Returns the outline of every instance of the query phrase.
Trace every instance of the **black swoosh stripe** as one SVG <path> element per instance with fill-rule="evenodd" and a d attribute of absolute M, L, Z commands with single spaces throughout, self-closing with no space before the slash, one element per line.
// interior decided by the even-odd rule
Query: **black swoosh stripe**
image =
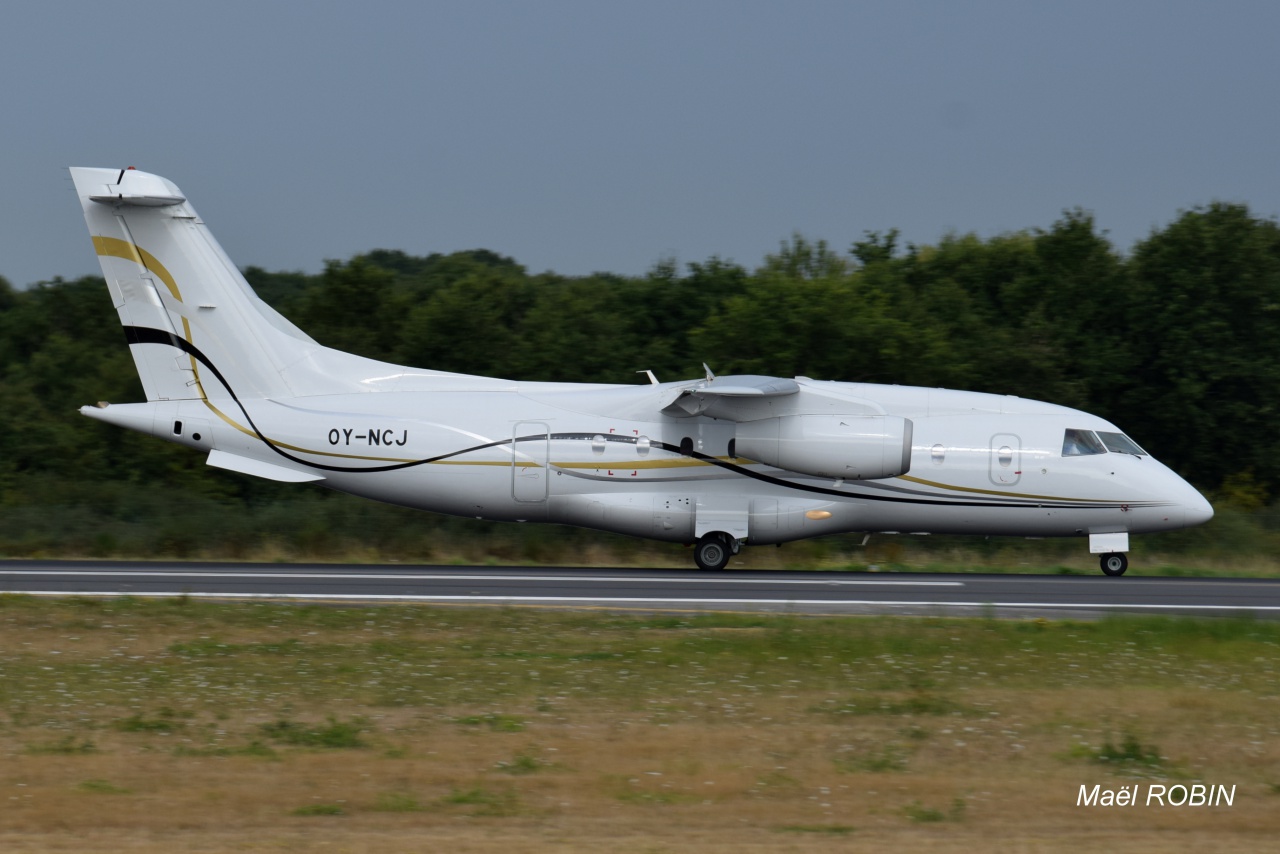
<path fill-rule="evenodd" d="M 1097 505 L 1082 507 L 1079 503 L 1049 502 L 1032 503 L 1022 500 L 1012 499 L 1008 501 L 940 499 L 878 495 L 845 492 L 830 488 L 798 484 L 694 451 L 692 457 L 754 479 L 768 483 L 813 493 L 847 498 L 853 498 L 893 503 L 904 503 L 933 506 L 948 506 L 998 508 L 1053 509 L 1113 509 L 1121 507 L 1121 503 Z M 667 450 L 679 453 L 679 448 L 668 444 L 654 442 Z"/>
<path fill-rule="evenodd" d="M 126 340 L 131 344 L 159 344 L 172 346 L 192 356 L 211 371 L 220 384 L 225 388 L 248 423 L 255 436 L 280 456 L 293 462 L 316 469 L 335 472 L 372 473 L 405 469 L 435 462 L 478 450 L 504 445 L 521 439 L 496 441 L 421 460 L 377 466 L 366 466 L 356 467 L 331 465 L 304 460 L 280 448 L 261 432 L 230 384 L 210 359 L 203 354 L 195 345 L 172 333 L 145 327 L 125 326 Z"/>
<path fill-rule="evenodd" d="M 522 442 L 555 439 L 591 439 L 599 433 L 560 433 L 538 434 L 499 440 L 420 460 L 385 465 L 356 467 L 331 465 L 304 460 L 278 447 L 260 431 L 229 383 L 216 366 L 192 343 L 170 332 L 147 327 L 125 326 L 124 331 L 129 344 L 159 344 L 172 346 L 190 355 L 209 369 L 232 398 L 257 438 L 282 457 L 298 464 L 320 470 L 345 473 L 375 473 L 407 469 L 448 459 L 484 449 Z M 932 506 L 1043 509 L 1116 509 L 1127 505 L 1120 502 L 1086 506 L 1076 503 L 1054 502 L 1031 503 L 1014 499 L 1009 501 L 940 499 L 851 493 L 829 488 L 794 483 L 695 451 L 689 455 L 693 458 L 746 477 L 792 490 L 841 498 Z M 682 456 L 679 446 L 651 439 L 651 445 Z M 636 440 L 631 437 L 609 435 L 606 440 L 634 444 Z"/>

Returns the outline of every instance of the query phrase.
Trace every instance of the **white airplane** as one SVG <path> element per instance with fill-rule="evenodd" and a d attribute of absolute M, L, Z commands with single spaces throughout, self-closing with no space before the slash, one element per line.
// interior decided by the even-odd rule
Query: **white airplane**
<path fill-rule="evenodd" d="M 131 169 L 70 169 L 101 266 L 149 402 L 85 406 L 82 414 L 206 452 L 211 466 L 278 481 L 309 482 L 393 504 L 479 519 L 561 523 L 692 545 L 699 567 L 719 570 L 743 544 L 772 544 L 842 532 L 1087 537 L 1106 575 L 1125 573 L 1130 534 L 1174 530 L 1206 522 L 1214 513 L 1203 496 L 1107 421 L 1082 411 L 1016 397 L 941 389 L 754 376 L 724 376 L 632 385 L 520 382 L 392 365 L 323 347 L 258 298 L 176 185 L 159 176 Z"/>

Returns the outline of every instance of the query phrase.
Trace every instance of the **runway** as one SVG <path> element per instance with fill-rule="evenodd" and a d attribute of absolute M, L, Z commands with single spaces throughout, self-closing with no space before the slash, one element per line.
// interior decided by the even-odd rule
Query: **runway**
<path fill-rule="evenodd" d="M 877 613 L 1020 616 L 1091 616 L 1116 612 L 1221 615 L 1252 613 L 1262 617 L 1280 617 L 1280 579 L 1070 576 L 748 571 L 706 572 L 675 570 L 380 565 L 376 566 L 66 561 L 0 561 L 0 592 L 48 596 L 198 597 L 228 600 L 262 599 L 335 604 L 410 603 L 695 612 L 736 611 L 840 615 Z"/>

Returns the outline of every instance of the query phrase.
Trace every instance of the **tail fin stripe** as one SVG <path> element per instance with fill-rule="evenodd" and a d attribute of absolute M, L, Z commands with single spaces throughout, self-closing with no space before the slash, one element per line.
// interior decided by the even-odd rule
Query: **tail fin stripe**
<path fill-rule="evenodd" d="M 126 339 L 129 344 L 159 344 L 168 345 L 189 352 L 185 347 L 187 343 L 172 333 L 152 328 L 132 326 L 123 327 Z"/>
<path fill-rule="evenodd" d="M 181 293 L 173 277 L 165 267 L 150 253 L 130 242 L 121 239 L 94 235 L 92 239 L 97 255 L 116 257 L 132 261 L 158 277 L 165 284 L 173 298 L 179 302 L 183 301 Z"/>

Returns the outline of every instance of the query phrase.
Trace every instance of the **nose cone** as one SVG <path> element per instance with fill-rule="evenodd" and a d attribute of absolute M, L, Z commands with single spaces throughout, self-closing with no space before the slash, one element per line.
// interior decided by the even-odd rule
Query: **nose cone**
<path fill-rule="evenodd" d="M 1206 498 L 1193 488 L 1188 485 L 1186 490 L 1191 494 L 1183 501 L 1185 525 L 1191 527 L 1208 522 L 1214 515 L 1214 510 Z"/>
<path fill-rule="evenodd" d="M 1154 504 L 1151 527 L 1130 527 L 1131 532 L 1167 531 L 1193 527 L 1207 522 L 1214 517 L 1214 510 L 1202 494 L 1176 473 L 1156 461 L 1147 459 L 1142 460 L 1145 464 L 1154 462 L 1154 466 L 1143 469 L 1149 477 L 1141 482 L 1145 493 Z"/>

